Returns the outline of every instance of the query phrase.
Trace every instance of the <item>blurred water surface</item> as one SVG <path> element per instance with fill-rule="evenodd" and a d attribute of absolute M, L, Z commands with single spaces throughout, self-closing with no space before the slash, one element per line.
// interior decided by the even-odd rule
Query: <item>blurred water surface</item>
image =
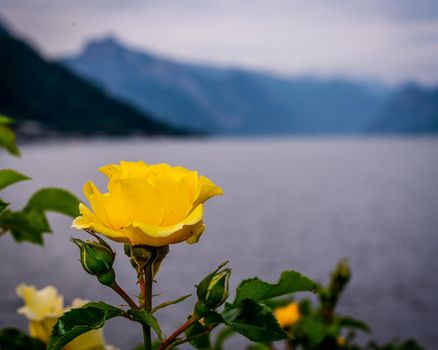
<path fill-rule="evenodd" d="M 353 271 L 353 279 L 340 304 L 339 311 L 366 320 L 374 330 L 374 336 L 381 340 L 415 337 L 431 350 L 438 341 L 436 329 L 438 280 L 435 269 L 438 265 L 438 138 L 379 138 L 375 139 L 288 139 L 266 140 L 101 140 L 61 143 L 54 142 L 22 147 L 23 158 L 15 159 L 1 153 L 1 168 L 12 167 L 30 175 L 34 180 L 15 185 L 2 193 L 3 199 L 13 202 L 13 207 L 19 208 L 36 188 L 43 186 L 58 186 L 70 189 L 83 198 L 81 187 L 86 180 L 93 179 L 101 189 L 105 190 L 105 177 L 96 170 L 100 166 L 121 160 L 144 160 L 151 163 L 163 162 L 197 169 L 223 187 L 225 195 L 207 202 L 205 219 L 207 229 L 199 244 L 192 246 L 184 244 L 173 246 L 159 274 L 155 292 L 160 294 L 155 302 L 173 299 L 192 292 L 200 277 L 215 268 L 218 263 L 230 258 L 233 271 L 232 288 L 240 279 L 256 275 L 274 282 L 283 269 L 296 269 L 321 282 L 326 282 L 330 272 L 340 257 L 349 256 Z M 1 292 L 0 297 L 0 327 L 11 326 L 26 328 L 24 317 L 15 314 L 21 303 L 14 291 L 17 283 L 24 282 L 41 287 L 54 284 L 65 297 L 66 305 L 76 296 L 120 304 L 118 296 L 96 283 L 94 279 L 83 271 L 78 262 L 78 249 L 67 239 L 72 235 L 85 238 L 86 234 L 69 228 L 71 220 L 60 215 L 50 214 L 54 234 L 45 236 L 45 248 L 27 244 L 18 245 L 7 235 L 0 239 Z M 125 320 L 109 321 L 105 331 L 108 342 L 127 350 L 141 341 L 140 328 Z M 113 244 L 119 255 L 116 267 L 119 281 L 131 294 L 136 294 L 136 277 L 119 244 Z M 182 321 L 190 310 L 191 302 L 187 301 L 169 308 L 158 316 L 168 333 Z M 237 339 L 234 348 L 244 347 Z"/>

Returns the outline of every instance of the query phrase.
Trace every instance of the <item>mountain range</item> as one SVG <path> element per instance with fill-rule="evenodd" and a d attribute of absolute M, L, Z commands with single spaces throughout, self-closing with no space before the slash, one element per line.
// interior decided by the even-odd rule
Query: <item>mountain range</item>
<path fill-rule="evenodd" d="M 5 26 L 0 26 L 0 100 L 0 113 L 15 118 L 18 125 L 18 132 L 30 136 L 43 136 L 57 134 L 89 135 L 164 134 L 179 134 L 185 132 L 155 119 L 148 111 L 142 110 L 108 95 L 94 83 L 79 77 L 58 63 L 47 62 L 30 46 L 23 41 L 14 37 Z"/>
<path fill-rule="evenodd" d="M 77 73 L 100 84 L 109 93 L 125 100 L 142 109 L 151 111 L 165 121 L 216 134 L 342 134 L 361 133 L 375 120 L 389 92 L 389 88 L 339 79 L 294 78 L 284 78 L 265 73 L 232 68 L 219 68 L 210 66 L 181 63 L 128 48 L 112 37 L 90 42 L 79 55 L 65 59 L 63 63 Z"/>
<path fill-rule="evenodd" d="M 0 23 L 0 77 L 3 82 L 0 86 L 0 112 L 18 119 L 19 130 L 29 131 L 42 129 L 42 134 L 59 133 L 79 135 L 107 134 L 111 135 L 142 134 L 187 134 L 188 130 L 215 135 L 337 135 L 438 133 L 438 87 L 423 87 L 416 82 L 393 87 L 379 82 L 355 81 L 345 78 L 288 77 L 257 71 L 235 68 L 224 68 L 203 64 L 186 63 L 130 48 L 113 37 L 106 37 L 89 42 L 79 54 L 54 62 L 46 61 L 28 44 L 15 36 Z"/>
<path fill-rule="evenodd" d="M 151 111 L 164 121 L 213 134 L 274 135 L 288 134 L 297 135 L 343 135 L 377 133 L 438 133 L 438 101 L 435 88 L 428 88 L 413 84 L 391 87 L 379 82 L 357 81 L 338 78 L 325 79 L 308 77 L 280 77 L 272 74 L 235 68 L 221 68 L 205 65 L 183 63 L 127 47 L 114 37 L 105 37 L 88 43 L 80 54 L 63 60 L 64 64 L 78 74 L 99 84 L 109 93 L 142 109 Z"/>
<path fill-rule="evenodd" d="M 407 83 L 395 91 L 386 101 L 379 117 L 370 127 L 368 131 L 376 133 L 387 133 L 408 134 L 415 133 L 419 134 L 428 133 L 438 133 L 438 87 L 426 88 L 414 83 Z"/>

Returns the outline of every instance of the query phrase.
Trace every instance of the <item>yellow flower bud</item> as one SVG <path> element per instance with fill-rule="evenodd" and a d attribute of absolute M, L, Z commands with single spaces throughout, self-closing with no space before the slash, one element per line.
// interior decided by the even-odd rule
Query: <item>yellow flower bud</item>
<path fill-rule="evenodd" d="M 278 308 L 274 310 L 274 315 L 277 320 L 279 324 L 282 328 L 287 328 L 295 324 L 300 318 L 299 306 L 298 303 L 293 302 L 283 307 Z"/>
<path fill-rule="evenodd" d="M 119 165 L 112 164 L 104 166 L 99 170 L 109 178 L 107 193 L 101 193 L 91 180 L 84 185 L 84 193 L 90 203 L 91 209 L 80 203 L 80 216 L 73 221 L 72 227 L 79 229 L 85 229 L 100 233 L 115 241 L 128 242 L 132 245 L 146 245 L 159 247 L 184 241 L 191 243 L 196 243 L 204 230 L 203 217 L 203 203 L 212 197 L 223 194 L 222 189 L 204 176 L 199 176 L 197 172 L 180 167 L 172 167 L 167 164 L 160 164 L 150 165 L 143 162 L 129 162 L 121 161 Z"/>

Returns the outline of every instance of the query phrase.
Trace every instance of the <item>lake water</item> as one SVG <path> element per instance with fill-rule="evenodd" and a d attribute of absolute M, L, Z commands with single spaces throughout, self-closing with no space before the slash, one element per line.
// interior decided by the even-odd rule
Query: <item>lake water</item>
<path fill-rule="evenodd" d="M 373 336 L 381 340 L 415 337 L 428 349 L 434 349 L 438 341 L 437 319 L 438 311 L 438 203 L 438 138 L 377 138 L 371 139 L 187 140 L 96 140 L 83 142 L 51 143 L 22 146 L 22 158 L 15 159 L 1 153 L 1 168 L 12 167 L 32 177 L 33 181 L 20 183 L 4 191 L 1 197 L 19 208 L 34 190 L 43 186 L 56 186 L 68 188 L 83 198 L 81 188 L 86 180 L 93 179 L 103 191 L 105 180 L 96 168 L 121 160 L 144 160 L 151 163 L 164 162 L 197 169 L 223 187 L 225 195 L 211 200 L 206 206 L 205 220 L 207 229 L 199 244 L 191 246 L 184 244 L 174 245 L 158 276 L 154 292 L 161 293 L 156 302 L 173 299 L 192 292 L 199 278 L 228 258 L 233 269 L 232 287 L 243 278 L 256 275 L 274 282 L 283 269 L 296 269 L 321 282 L 326 282 L 330 272 L 341 257 L 349 257 L 353 272 L 353 278 L 339 305 L 339 311 L 365 320 L 374 330 Z M 86 234 L 69 228 L 71 220 L 60 215 L 49 214 L 54 234 L 45 236 L 45 248 L 27 244 L 17 245 L 8 235 L 0 238 L 0 327 L 13 326 L 25 329 L 26 321 L 15 312 L 21 303 L 14 291 L 16 285 L 23 282 L 41 287 L 52 283 L 64 294 L 67 305 L 75 296 L 120 304 L 119 298 L 84 272 L 78 262 L 78 249 L 68 240 L 70 236 L 86 238 Z M 126 320 L 113 320 L 108 323 L 105 331 L 107 342 L 128 350 L 141 341 L 140 328 Z M 135 275 L 118 244 L 114 244 L 119 254 L 115 265 L 119 281 L 131 294 L 136 294 Z M 190 310 L 192 298 L 159 314 L 159 318 L 167 332 L 178 326 Z M 236 340 L 233 348 L 243 348 L 242 341 Z"/>

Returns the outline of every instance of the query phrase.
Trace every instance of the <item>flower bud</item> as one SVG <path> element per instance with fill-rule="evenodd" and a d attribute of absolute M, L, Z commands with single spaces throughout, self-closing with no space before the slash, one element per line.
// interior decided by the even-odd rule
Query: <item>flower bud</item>
<path fill-rule="evenodd" d="M 231 273 L 231 269 L 226 269 L 219 271 L 223 265 L 203 279 L 197 287 L 197 291 L 198 299 L 204 304 L 211 309 L 216 308 L 224 303 L 228 296 L 228 290 L 229 280 Z"/>
<path fill-rule="evenodd" d="M 130 250 L 129 257 L 130 255 L 131 264 L 138 270 L 142 270 L 151 259 L 153 259 L 153 255 L 155 255 L 155 247 L 139 245 L 129 245 Z M 125 254 L 128 250 L 128 247 L 129 246 L 125 245 Z"/>
<path fill-rule="evenodd" d="M 330 282 L 327 289 L 322 293 L 320 295 L 323 311 L 325 315 L 326 319 L 331 320 L 334 316 L 334 310 L 341 295 L 346 285 L 351 277 L 351 272 L 350 268 L 346 259 L 341 259 L 332 273 L 331 277 Z"/>
<path fill-rule="evenodd" d="M 169 246 L 167 245 L 159 247 L 135 245 L 130 245 L 129 243 L 125 243 L 124 249 L 126 255 L 130 257 L 131 265 L 138 270 L 142 270 L 148 263 L 152 264 L 153 275 L 155 276 L 159 269 L 160 265 L 162 261 L 169 252 Z"/>
<path fill-rule="evenodd" d="M 72 241 L 80 248 L 80 261 L 85 271 L 92 275 L 95 275 L 103 284 L 110 285 L 115 281 L 114 272 L 112 268 L 115 257 L 115 253 L 107 243 L 98 237 L 98 242 L 84 241 L 72 237 Z"/>
<path fill-rule="evenodd" d="M 329 289 L 330 292 L 337 297 L 338 297 L 351 277 L 351 272 L 350 268 L 346 259 L 341 259 L 332 274 Z"/>

